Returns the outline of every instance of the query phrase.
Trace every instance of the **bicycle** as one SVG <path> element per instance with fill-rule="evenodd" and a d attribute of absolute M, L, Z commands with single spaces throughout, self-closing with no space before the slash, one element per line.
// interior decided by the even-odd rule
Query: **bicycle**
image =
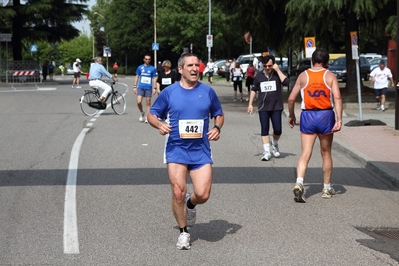
<path fill-rule="evenodd" d="M 91 86 L 92 90 L 85 90 L 85 94 L 81 96 L 80 100 L 80 105 L 81 109 L 85 115 L 89 116 L 93 116 L 97 114 L 101 110 L 107 109 L 107 101 L 111 96 L 111 106 L 115 113 L 119 115 L 125 114 L 126 106 L 126 102 L 124 96 L 113 88 L 114 82 L 110 84 L 112 90 L 108 95 L 104 102 L 100 102 L 99 99 L 101 95 L 97 87 L 92 87 Z"/>

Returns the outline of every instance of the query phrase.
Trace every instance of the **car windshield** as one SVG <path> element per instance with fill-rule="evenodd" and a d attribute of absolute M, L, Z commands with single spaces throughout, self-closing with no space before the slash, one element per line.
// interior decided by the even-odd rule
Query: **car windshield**
<path fill-rule="evenodd" d="M 346 65 L 346 58 L 344 57 L 340 57 L 342 58 L 339 58 L 333 61 L 330 66 L 342 66 Z"/>
<path fill-rule="evenodd" d="M 372 64 L 378 64 L 379 63 L 381 59 L 379 58 L 375 58 L 373 59 L 372 59 L 369 61 L 371 65 Z"/>

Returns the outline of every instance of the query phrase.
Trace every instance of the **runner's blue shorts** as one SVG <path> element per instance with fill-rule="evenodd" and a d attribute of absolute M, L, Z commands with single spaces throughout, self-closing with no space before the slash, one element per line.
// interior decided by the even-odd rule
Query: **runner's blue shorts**
<path fill-rule="evenodd" d="M 331 134 L 335 123 L 335 114 L 333 110 L 329 109 L 327 110 L 302 110 L 300 118 L 300 131 L 305 134 L 322 134 L 324 135 Z"/>
<path fill-rule="evenodd" d="M 151 98 L 152 96 L 152 90 L 150 89 L 142 89 L 138 88 L 137 91 L 137 95 L 140 96 L 147 98 Z"/>

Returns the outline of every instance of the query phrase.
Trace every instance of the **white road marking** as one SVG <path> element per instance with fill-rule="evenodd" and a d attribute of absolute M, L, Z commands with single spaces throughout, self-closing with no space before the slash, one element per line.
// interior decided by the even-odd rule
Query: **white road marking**
<path fill-rule="evenodd" d="M 80 149 L 86 134 L 91 128 L 84 128 L 76 139 L 72 149 L 70 159 L 68 171 L 68 175 L 66 184 L 64 212 L 64 254 L 79 254 L 79 247 L 78 234 L 77 221 L 76 198 L 76 190 L 77 174 L 79 157 Z"/>
<path fill-rule="evenodd" d="M 87 133 L 91 128 L 92 123 L 88 123 L 87 126 L 81 132 L 75 141 L 71 153 L 68 170 L 68 174 L 66 184 L 65 196 L 64 209 L 64 234 L 63 234 L 64 252 L 66 254 L 79 254 L 79 244 L 77 222 L 76 195 L 77 174 L 79 157 L 81 147 L 84 139 Z M 101 110 L 89 122 L 93 122 L 106 110 Z M 126 84 L 122 84 L 126 87 L 126 91 L 124 95 L 126 94 L 128 86 Z M 107 108 L 109 108 L 111 104 L 107 104 Z"/>
<path fill-rule="evenodd" d="M 43 91 L 48 91 L 57 90 L 57 88 L 39 88 L 36 90 Z"/>

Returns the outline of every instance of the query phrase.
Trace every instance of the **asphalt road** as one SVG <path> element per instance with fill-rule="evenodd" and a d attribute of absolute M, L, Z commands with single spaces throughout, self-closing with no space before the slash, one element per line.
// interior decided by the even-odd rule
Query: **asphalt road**
<path fill-rule="evenodd" d="M 399 192 L 339 151 L 333 151 L 334 163 L 333 184 L 339 195 L 329 200 L 321 199 L 322 180 L 321 161 L 317 143 L 305 180 L 307 204 L 294 203 L 292 191 L 295 180 L 295 167 L 300 149 L 300 137 L 298 128 L 290 129 L 283 116 L 283 134 L 280 140 L 281 158 L 274 158 L 268 162 L 260 161 L 262 150 L 258 117 L 246 114 L 246 102 L 232 102 L 232 85 L 222 82 L 213 84 L 222 102 L 226 118 L 221 139 L 212 144 L 214 163 L 214 181 L 211 198 L 207 203 L 198 207 L 196 225 L 190 230 L 192 247 L 190 251 L 180 251 L 175 248 L 178 232 L 170 207 L 171 194 L 165 166 L 162 162 L 164 139 L 153 127 L 138 121 L 139 114 L 131 88 L 134 80 L 121 77 L 118 90 L 126 95 L 127 113 L 119 117 L 109 108 L 96 117 L 87 117 L 81 112 L 78 100 L 88 86 L 87 82 L 82 82 L 83 90 L 71 89 L 71 77 L 64 77 L 65 83 L 40 84 L 39 88 L 32 86 L 0 87 L 1 123 L 0 184 L 0 265 L 321 265 L 399 265 L 398 240 L 381 242 L 373 249 L 371 243 L 377 241 L 367 232 L 376 228 L 399 228 Z"/>

